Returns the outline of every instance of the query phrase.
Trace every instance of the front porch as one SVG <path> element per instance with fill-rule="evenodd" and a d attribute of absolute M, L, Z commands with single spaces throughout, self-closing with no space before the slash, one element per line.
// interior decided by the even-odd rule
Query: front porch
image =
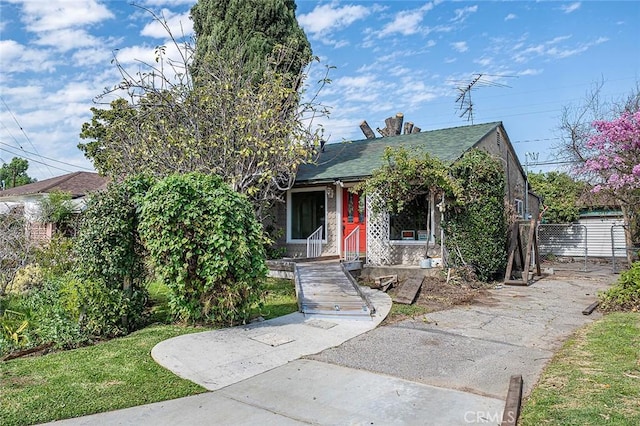
<path fill-rule="evenodd" d="M 295 259 L 337 256 L 344 262 L 361 262 L 367 265 L 408 265 L 419 266 L 425 257 L 442 258 L 441 248 L 439 244 L 442 238 L 440 228 L 440 219 L 433 195 L 427 195 L 414 206 L 410 206 L 401 214 L 392 216 L 388 214 L 373 214 L 370 201 L 349 190 L 355 185 L 338 182 L 332 185 L 311 185 L 289 191 L 286 206 L 279 215 L 279 222 L 286 231 L 286 237 L 279 242 L 286 250 L 286 256 Z M 429 251 L 427 257 L 427 243 L 429 243 Z"/>

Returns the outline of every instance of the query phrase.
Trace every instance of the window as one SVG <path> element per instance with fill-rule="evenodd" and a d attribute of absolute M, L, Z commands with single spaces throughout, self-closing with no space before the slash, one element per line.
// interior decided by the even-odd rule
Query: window
<path fill-rule="evenodd" d="M 291 192 L 291 239 L 306 239 L 317 229 L 323 225 L 323 239 L 326 238 L 325 213 L 325 192 L 324 191 L 315 191 Z"/>
<path fill-rule="evenodd" d="M 518 217 L 522 218 L 524 216 L 523 201 L 519 199 L 515 199 L 514 204 L 514 208 L 516 213 Z"/>
<path fill-rule="evenodd" d="M 427 224 L 430 218 L 429 207 L 429 195 L 428 194 L 418 198 L 411 203 L 405 206 L 404 210 L 400 214 L 390 216 L 390 240 L 413 240 L 415 241 L 420 240 L 425 241 L 428 237 L 426 233 L 427 228 Z M 434 233 L 432 227 L 430 232 Z"/>

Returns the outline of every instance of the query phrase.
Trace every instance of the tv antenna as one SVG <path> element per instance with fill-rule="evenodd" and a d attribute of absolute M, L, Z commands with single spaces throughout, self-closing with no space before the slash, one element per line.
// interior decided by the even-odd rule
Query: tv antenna
<path fill-rule="evenodd" d="M 474 104 L 471 95 L 472 90 L 482 87 L 511 87 L 497 81 L 494 78 L 515 77 L 517 76 L 503 75 L 496 75 L 479 73 L 477 74 L 473 74 L 472 80 L 468 83 L 462 86 L 457 87 L 459 94 L 455 102 L 459 104 L 460 118 L 467 116 L 467 121 L 470 121 L 473 125 L 474 111 Z"/>

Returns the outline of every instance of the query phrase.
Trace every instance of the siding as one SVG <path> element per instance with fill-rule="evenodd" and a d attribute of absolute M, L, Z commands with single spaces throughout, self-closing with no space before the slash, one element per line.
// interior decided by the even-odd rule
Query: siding
<path fill-rule="evenodd" d="M 624 220 L 613 217 L 584 217 L 579 220 L 577 224 L 571 225 L 540 225 L 538 232 L 540 254 L 545 255 L 551 253 L 558 256 L 579 257 L 584 257 L 586 247 L 588 257 L 611 258 L 612 254 L 612 238 L 611 234 L 613 226 L 613 243 L 616 257 L 626 257 L 624 230 L 621 226 Z"/>
<path fill-rule="evenodd" d="M 588 251 L 589 257 L 612 257 L 612 248 L 611 231 L 613 225 L 621 225 L 624 223 L 622 219 L 616 218 L 607 218 L 592 217 L 579 219 L 579 223 L 587 227 Z M 614 246 L 616 250 L 615 257 L 626 257 L 624 231 L 622 227 L 618 226 L 614 228 Z"/>

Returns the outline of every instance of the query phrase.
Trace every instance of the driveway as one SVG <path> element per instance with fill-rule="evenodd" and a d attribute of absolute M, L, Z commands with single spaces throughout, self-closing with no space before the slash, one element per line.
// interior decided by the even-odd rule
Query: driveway
<path fill-rule="evenodd" d="M 327 338 L 324 350 L 316 349 L 320 336 L 341 328 L 330 319 L 314 319 L 316 325 L 300 324 L 304 331 L 288 342 L 292 335 L 268 321 L 247 331 L 253 336 L 251 356 L 238 350 L 239 337 L 247 328 L 231 329 L 228 339 L 203 333 L 164 342 L 161 347 L 171 361 L 166 366 L 184 376 L 187 370 L 197 373 L 197 381 L 217 390 L 200 395 L 60 422 L 64 424 L 147 424 L 151 425 L 200 424 L 403 424 L 412 425 L 499 424 L 511 374 L 523 375 L 525 394 L 529 393 L 554 352 L 575 329 L 598 318 L 600 314 L 584 315 L 580 312 L 595 300 L 597 291 L 606 288 L 616 277 L 611 275 L 545 278 L 528 287 L 500 286 L 477 304 L 434 313 L 388 326 L 376 327 L 354 325 L 353 329 L 361 328 L 357 336 L 340 344 Z M 233 363 L 241 373 L 227 382 L 220 382 L 220 369 L 212 360 L 228 357 L 231 353 L 236 354 Z M 315 353 L 277 361 L 279 350 L 293 343 L 305 348 L 305 341 L 312 342 Z M 156 359 L 163 358 L 156 347 L 153 354 Z M 262 345 L 254 345 L 257 336 Z"/>

